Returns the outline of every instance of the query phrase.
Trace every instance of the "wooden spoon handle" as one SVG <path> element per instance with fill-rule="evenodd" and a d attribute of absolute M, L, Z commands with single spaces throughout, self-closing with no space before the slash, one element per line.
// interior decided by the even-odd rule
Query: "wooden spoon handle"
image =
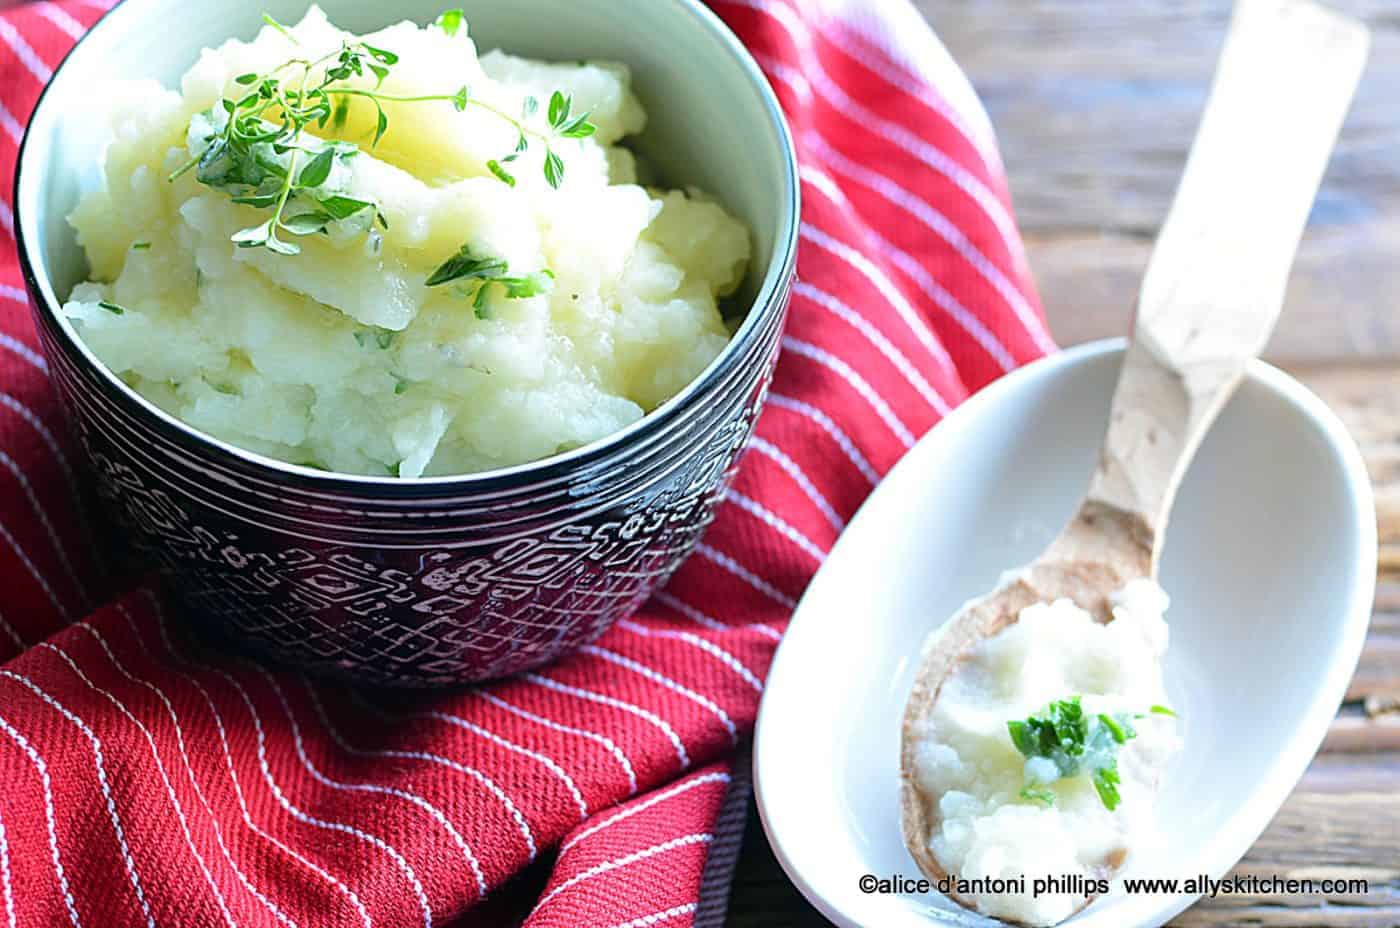
<path fill-rule="evenodd" d="M 1130 522 L 1136 543 L 1145 547 L 1152 573 L 1174 493 L 1205 432 L 1238 384 L 1248 362 L 1262 351 L 1282 307 L 1289 269 L 1333 145 L 1363 67 L 1369 39 L 1365 26 L 1305 0 L 1239 0 L 1204 114 L 1176 196 L 1156 244 L 1142 286 L 1133 333 L 1113 401 L 1109 427 L 1083 512 L 1107 509 Z"/>

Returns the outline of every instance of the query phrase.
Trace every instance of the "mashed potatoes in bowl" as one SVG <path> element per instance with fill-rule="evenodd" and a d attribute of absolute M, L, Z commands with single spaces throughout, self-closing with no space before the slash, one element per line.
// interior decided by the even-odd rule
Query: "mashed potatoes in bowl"
<path fill-rule="evenodd" d="M 147 79 L 116 83 L 97 94 L 111 134 L 97 184 L 68 217 L 88 258 L 91 279 L 74 287 L 61 309 L 90 351 L 143 397 L 202 432 L 269 457 L 338 473 L 406 477 L 475 473 L 530 462 L 601 439 L 635 422 L 688 385 L 724 348 L 731 336 L 721 306 L 744 279 L 752 248 L 747 227 L 704 192 L 643 186 L 636 158 L 621 144 L 647 122 L 625 65 L 607 62 L 542 63 L 493 50 L 479 56 L 465 20 L 453 11 L 424 28 L 407 21 L 361 36 L 342 31 L 315 6 L 294 26 L 269 20 L 255 38 L 206 49 L 174 90 Z"/>
<path fill-rule="evenodd" d="M 510 675 L 555 660 L 637 609 L 692 550 L 719 506 L 767 394 L 795 271 L 799 204 L 794 145 L 771 87 L 737 38 L 697 0 L 476 0 L 458 17 L 443 14 L 442 0 L 321 0 L 324 16 L 300 0 L 266 0 L 270 24 L 255 6 L 200 0 L 123 0 L 80 41 L 43 92 L 19 152 L 15 236 L 48 369 L 124 561 L 162 572 L 174 609 L 242 649 L 309 671 L 392 687 L 453 685 Z"/>

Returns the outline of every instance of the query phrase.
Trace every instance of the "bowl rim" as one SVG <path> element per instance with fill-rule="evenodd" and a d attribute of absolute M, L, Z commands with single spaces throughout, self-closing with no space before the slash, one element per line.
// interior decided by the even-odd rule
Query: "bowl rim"
<path fill-rule="evenodd" d="M 1289 405 L 1315 429 L 1338 459 L 1337 474 L 1351 496 L 1358 527 L 1358 552 L 1344 595 L 1350 600 L 1343 633 L 1322 681 L 1298 718 L 1311 737 L 1292 739 L 1257 784 L 1248 799 L 1200 848 L 1201 870 L 1218 879 L 1244 856 L 1271 822 L 1317 753 L 1359 662 L 1373 610 L 1378 543 L 1374 493 L 1361 451 L 1340 417 L 1309 388 L 1283 370 L 1262 360 L 1251 361 L 1243 377 Z M 784 743 L 768 708 L 776 688 L 766 685 L 755 721 L 751 767 L 755 800 L 764 835 L 787 878 L 818 911 L 841 928 L 862 928 L 861 913 L 848 908 L 846 900 L 828 892 L 831 883 L 806 869 L 810 854 L 787 837 L 786 822 L 796 814 L 782 788 L 788 778 L 783 772 Z M 956 408 L 939 423 L 976 416 L 999 395 L 1024 381 L 1065 376 L 1075 368 L 1123 353 L 1128 339 L 1115 337 L 1080 344 L 1044 356 L 1001 377 Z M 1132 896 L 1139 908 L 1113 914 L 1121 925 L 1123 916 L 1152 913 L 1154 924 L 1163 924 L 1197 901 L 1199 895 L 1182 894 L 1166 898 L 1155 895 Z M 795 659 L 790 636 L 785 634 L 771 660 L 769 679 L 787 663 Z M 907 924 L 983 924 L 982 916 L 970 915 L 964 920 L 951 914 L 949 919 L 928 918 L 908 919 Z M 1069 924 L 1108 925 L 1106 910 L 1092 908 L 1075 916 Z M 844 533 L 828 555 L 829 564 L 849 535 Z M 806 602 L 805 595 L 792 614 L 796 619 Z M 912 451 L 895 464 L 901 467 Z M 860 517 L 859 509 L 847 525 Z"/>
<path fill-rule="evenodd" d="M 744 319 L 719 354 L 679 392 L 626 427 L 578 448 L 531 462 L 466 474 L 408 478 L 325 471 L 284 461 L 246 449 L 201 431 L 156 406 L 124 382 L 93 353 L 49 298 L 52 282 L 45 291 L 30 255 L 20 197 L 33 126 L 49 99 L 51 90 L 66 64 L 89 37 L 112 20 L 138 15 L 140 4 L 124 0 L 107 11 L 68 49 L 37 97 L 18 149 L 12 191 L 16 245 L 21 275 L 36 311 L 58 333 L 59 347 L 77 355 L 77 365 L 97 375 L 121 404 L 201 454 L 275 477 L 306 483 L 310 489 L 350 492 L 386 488 L 413 488 L 498 492 L 558 478 L 606 461 L 639 437 L 666 429 L 670 423 L 706 401 L 710 384 L 726 379 L 746 358 L 753 343 L 774 314 L 782 314 L 795 269 L 799 237 L 801 196 L 795 141 L 773 87 L 741 41 L 715 13 L 698 0 L 659 0 L 675 5 L 701 29 L 717 39 L 745 74 L 763 106 L 770 129 L 776 135 L 783 161 L 776 243 L 762 279 Z"/>

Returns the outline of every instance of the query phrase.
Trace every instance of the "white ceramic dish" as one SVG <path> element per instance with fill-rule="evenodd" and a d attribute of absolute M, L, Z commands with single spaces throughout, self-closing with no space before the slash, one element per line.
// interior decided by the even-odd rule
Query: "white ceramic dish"
<path fill-rule="evenodd" d="M 843 928 L 897 928 L 996 924 L 937 896 L 864 894 L 857 885 L 861 874 L 920 876 L 900 837 L 897 800 L 898 724 L 924 638 L 969 598 L 991 588 L 1002 571 L 1035 557 L 1070 514 L 1093 467 L 1120 361 L 1121 340 L 1070 349 L 1013 373 L 973 397 L 924 438 L 892 471 L 853 520 L 804 596 L 772 664 L 756 730 L 754 763 L 759 809 L 771 844 L 789 876 L 818 909 Z M 1339 420 L 1312 393 L 1275 368 L 1257 361 L 1204 444 L 1176 500 L 1160 576 L 1172 598 L 1167 686 L 1184 722 L 1185 745 L 1161 792 L 1162 846 L 1138 855 L 1126 875 L 1221 877 L 1262 832 L 1313 756 L 1355 670 L 1372 607 L 1377 543 L 1372 492 L 1361 456 Z M 1066 924 L 1087 928 L 1160 925 L 1194 901 L 1194 895 L 1117 896 L 1103 898 Z"/>

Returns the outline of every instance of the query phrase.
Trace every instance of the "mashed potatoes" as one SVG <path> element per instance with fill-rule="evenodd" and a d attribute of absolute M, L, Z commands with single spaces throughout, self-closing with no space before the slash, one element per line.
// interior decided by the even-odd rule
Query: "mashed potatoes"
<path fill-rule="evenodd" d="M 746 228 L 700 192 L 658 191 L 639 186 L 633 156 L 617 144 L 646 121 L 624 66 L 610 63 L 544 64 L 493 51 L 479 57 L 465 28 L 399 24 L 362 38 L 342 33 L 314 8 L 295 27 L 266 26 L 252 42 L 231 41 L 202 55 L 175 92 L 147 80 L 105 87 L 88 118 L 108 121 L 113 136 L 102 166 L 103 183 L 69 217 L 88 256 L 93 281 L 76 286 L 63 310 L 98 357 L 144 396 L 194 427 L 245 448 L 284 460 L 339 472 L 409 477 L 473 472 L 527 462 L 594 441 L 635 421 L 684 387 L 723 349 L 729 334 L 716 302 L 737 289 L 751 250 Z M 272 217 L 271 199 L 236 204 L 237 189 L 202 167 L 169 178 L 208 150 L 229 122 L 223 105 L 258 87 L 254 75 L 279 74 L 289 87 L 302 72 L 278 69 L 293 59 L 314 60 L 358 41 L 384 54 L 336 86 L 376 90 L 388 128 L 374 145 L 379 110 L 368 96 L 337 95 L 335 117 L 307 127 L 299 169 L 287 171 L 289 153 L 264 144 L 256 156 L 263 168 L 294 176 L 338 139 L 328 175 L 291 196 L 280 238 L 295 244 L 298 254 L 238 245 L 232 240 Z M 597 129 L 585 138 L 560 135 L 549 104 L 557 91 Z M 427 281 L 457 254 L 487 269 L 434 287 Z M 373 205 L 317 228 L 309 203 Z M 451 95 L 460 87 L 472 103 L 391 99 Z M 527 150 L 508 161 L 522 137 L 517 122 L 529 133 Z M 546 152 L 558 156 L 547 181 Z"/>
<path fill-rule="evenodd" d="M 1153 799 L 1160 772 L 1178 746 L 1174 718 L 1167 713 L 1160 661 L 1167 645 L 1166 596 L 1154 582 L 1142 580 L 1131 582 L 1116 598 L 1114 621 L 1102 626 L 1068 599 L 1023 609 L 1018 622 L 977 645 L 964 664 L 943 685 L 918 734 L 914 768 L 918 787 L 926 796 L 937 797 L 938 827 L 928 845 L 946 872 L 971 880 L 1023 879 L 1023 888 L 1004 893 L 972 892 L 964 897 L 984 913 L 1035 925 L 1052 925 L 1070 916 L 1084 901 L 1089 880 L 1098 880 L 1153 833 Z M 1083 715 L 1084 750 L 1080 772 L 1066 777 L 1048 757 L 1029 756 L 1014 742 L 1010 723 L 1047 717 L 1056 702 L 1067 712 L 1077 704 Z M 1102 761 L 1115 761 L 1118 783 L 1100 773 L 1097 786 L 1094 771 Z M 1057 879 L 1056 890 L 1035 895 L 1036 880 Z M 1114 737 L 1104 717 L 1123 727 L 1121 744 Z"/>

